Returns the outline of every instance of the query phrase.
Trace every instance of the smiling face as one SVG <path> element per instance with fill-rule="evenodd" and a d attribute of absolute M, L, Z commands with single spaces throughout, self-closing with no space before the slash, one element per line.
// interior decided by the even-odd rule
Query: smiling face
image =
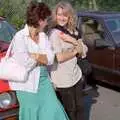
<path fill-rule="evenodd" d="M 63 26 L 67 25 L 68 21 L 69 18 L 67 14 L 64 13 L 66 13 L 63 8 L 59 7 L 57 10 L 56 15 L 56 20 L 57 24 Z"/>

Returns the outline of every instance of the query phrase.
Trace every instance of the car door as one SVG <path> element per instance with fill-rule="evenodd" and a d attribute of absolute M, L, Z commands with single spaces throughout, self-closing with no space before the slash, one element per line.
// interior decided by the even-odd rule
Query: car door
<path fill-rule="evenodd" d="M 88 47 L 88 58 L 91 63 L 93 67 L 93 70 L 95 79 L 104 81 L 105 79 L 105 82 L 109 82 L 112 81 L 108 78 L 110 78 L 110 72 L 115 69 L 115 48 L 108 36 L 107 33 L 107 31 L 105 27 L 101 21 L 100 23 L 100 18 L 98 22 L 97 19 L 90 17 L 87 19 L 83 17 L 82 16 L 81 22 L 82 20 L 81 28 L 83 39 L 85 43 Z"/>

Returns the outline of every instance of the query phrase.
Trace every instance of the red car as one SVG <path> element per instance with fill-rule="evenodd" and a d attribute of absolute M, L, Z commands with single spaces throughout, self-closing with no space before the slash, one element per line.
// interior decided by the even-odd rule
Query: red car
<path fill-rule="evenodd" d="M 15 120 L 18 118 L 16 117 L 18 114 L 18 104 L 17 99 L 15 93 L 16 92 L 9 91 L 7 92 L 0 92 L 0 120 L 4 120 L 3 119 L 5 120 L 9 118 L 10 119 Z M 10 41 L 12 40 L 12 38 L 16 32 L 16 29 L 4 19 L 5 18 L 0 17 L 0 58 L 2 58 L 5 54 L 9 45 Z"/>

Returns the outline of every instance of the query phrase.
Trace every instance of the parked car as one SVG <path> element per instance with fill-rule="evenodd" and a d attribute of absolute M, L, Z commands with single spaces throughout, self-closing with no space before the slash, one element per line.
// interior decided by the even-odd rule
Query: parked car
<path fill-rule="evenodd" d="M 1 93 L 0 91 L 0 120 L 1 120 L 15 116 L 19 113 L 17 113 L 18 105 L 17 99 L 15 93 L 16 92 L 12 92 L 8 91 L 9 92 L 3 92 Z M 13 37 L 16 32 L 16 29 L 4 19 L 5 18 L 0 17 L 0 58 L 4 56 L 6 51 L 7 51 L 9 44 Z"/>
<path fill-rule="evenodd" d="M 93 11 L 89 12 L 78 12 L 78 23 L 77 27 L 80 32 L 81 32 L 83 40 L 88 47 L 88 55 L 87 53 L 88 59 L 92 65 L 93 71 L 92 70 L 92 75 L 93 79 L 104 82 L 113 86 L 115 86 L 120 87 L 120 13 L 116 12 L 96 12 Z"/>

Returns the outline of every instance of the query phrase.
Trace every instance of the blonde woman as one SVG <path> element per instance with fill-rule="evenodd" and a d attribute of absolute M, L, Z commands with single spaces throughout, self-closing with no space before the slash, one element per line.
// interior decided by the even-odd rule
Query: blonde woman
<path fill-rule="evenodd" d="M 53 29 L 50 32 L 49 39 L 52 45 L 52 49 L 53 49 L 56 55 L 56 60 L 53 66 L 52 65 L 51 75 L 52 81 L 56 89 L 56 92 L 70 118 L 70 120 L 84 120 L 84 107 L 83 103 L 82 86 L 82 74 L 81 70 L 77 64 L 77 59 L 76 55 L 79 55 L 80 57 L 84 57 L 86 56 L 87 48 L 80 39 L 78 42 L 75 37 L 69 36 L 71 35 L 66 34 L 59 29 L 57 28 L 65 29 L 70 32 L 70 34 L 77 36 L 78 34 L 78 32 L 76 30 L 76 17 L 74 11 L 72 7 L 69 3 L 65 2 L 59 2 L 53 11 L 52 20 L 53 24 L 52 25 Z"/>

